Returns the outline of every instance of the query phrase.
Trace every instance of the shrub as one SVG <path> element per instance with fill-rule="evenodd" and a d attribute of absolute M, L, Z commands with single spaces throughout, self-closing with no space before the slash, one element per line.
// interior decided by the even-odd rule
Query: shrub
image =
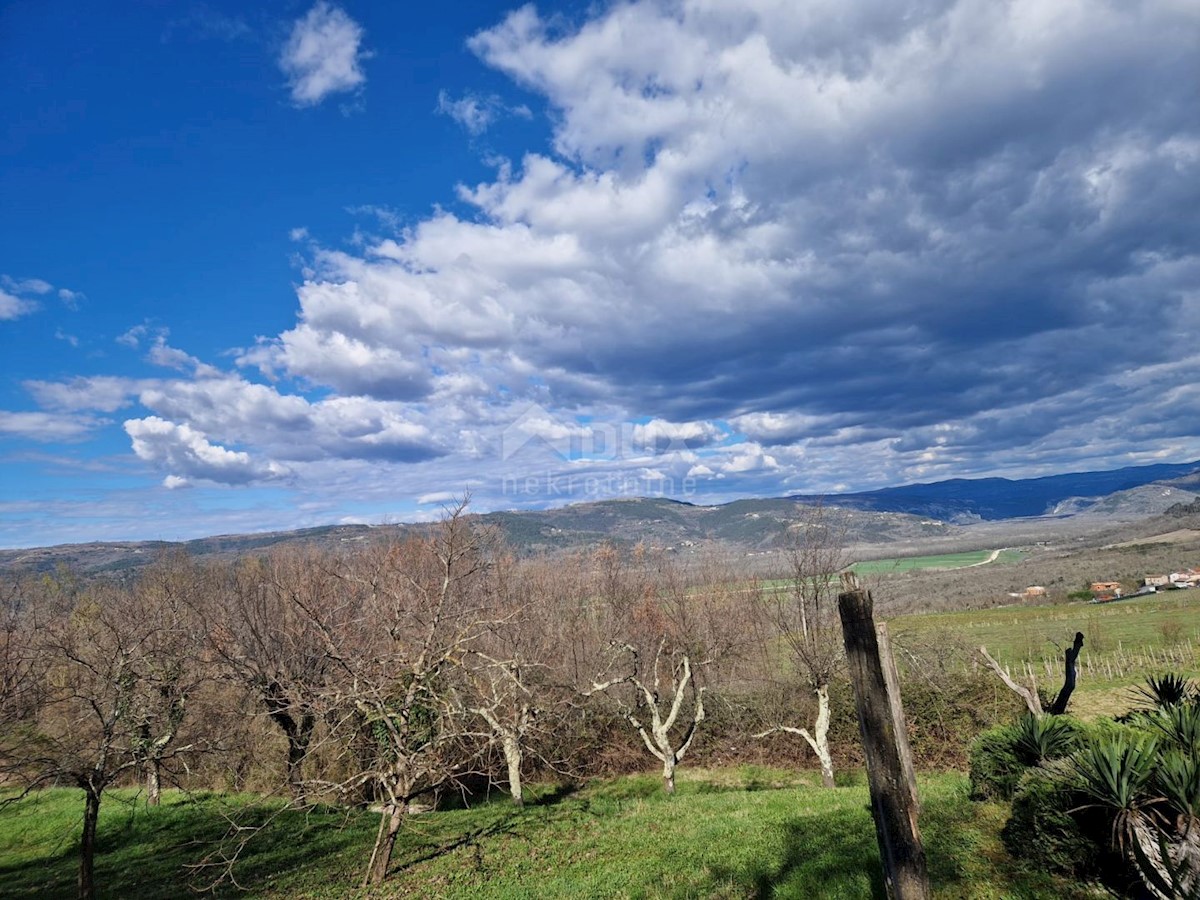
<path fill-rule="evenodd" d="M 1073 773 L 1068 762 L 1059 759 L 1045 766 L 1027 769 L 1020 777 L 1013 797 L 1011 817 L 1001 832 L 1002 841 L 1012 855 L 1041 868 L 1089 880 L 1100 877 L 1106 855 L 1103 840 L 1097 841 L 1094 831 L 1103 832 L 1103 824 L 1097 825 L 1095 815 L 1082 816 L 1076 811 L 1083 800 L 1075 788 Z"/>
<path fill-rule="evenodd" d="M 1086 880 L 1100 880 L 1120 895 L 1200 898 L 1200 873 L 1195 864 L 1200 846 L 1200 704 L 1192 703 L 1192 688 L 1175 678 L 1152 679 L 1151 687 L 1164 698 L 1180 698 L 1151 710 L 1142 710 L 1122 723 L 1106 719 L 1087 726 L 1064 719 L 1025 719 L 1010 728 L 993 729 L 980 737 L 972 756 L 973 796 L 1002 797 L 1007 789 L 1012 795 L 1011 817 L 1001 833 L 1008 852 L 1034 866 Z"/>
<path fill-rule="evenodd" d="M 1027 769 L 1067 756 L 1079 746 L 1085 733 L 1085 727 L 1071 718 L 1056 716 L 1035 716 L 1026 714 L 1015 725 L 994 727 L 980 734 L 971 747 L 970 758 L 971 799 L 1009 800 L 1013 797 L 1020 779 Z"/>
<path fill-rule="evenodd" d="M 972 744 L 970 755 L 970 770 L 971 800 L 1007 800 L 1012 798 L 1019 780 L 1027 766 L 1020 761 L 1015 750 L 1017 731 L 1014 726 L 997 726 L 981 733 Z"/>
<path fill-rule="evenodd" d="M 956 672 L 942 672 L 930 667 L 923 672 L 911 674 L 902 686 L 903 703 L 909 727 L 909 738 L 913 755 L 924 769 L 962 768 L 968 765 L 973 741 L 983 730 L 1011 718 L 1012 710 L 1007 692 L 998 697 L 992 679 L 982 672 L 972 676 Z"/>
<path fill-rule="evenodd" d="M 1159 623 L 1158 629 L 1165 643 L 1169 646 L 1174 646 L 1183 643 L 1186 635 L 1184 623 L 1176 619 L 1167 619 Z"/>

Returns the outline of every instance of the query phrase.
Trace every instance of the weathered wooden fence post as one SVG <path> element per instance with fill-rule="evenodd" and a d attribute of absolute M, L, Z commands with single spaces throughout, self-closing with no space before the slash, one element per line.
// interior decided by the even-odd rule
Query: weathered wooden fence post
<path fill-rule="evenodd" d="M 920 804 L 911 749 L 908 739 L 907 722 L 902 703 L 899 685 L 899 677 L 890 640 L 890 633 L 886 623 L 879 623 L 876 627 L 880 661 L 888 693 L 888 702 L 895 731 L 897 748 L 905 781 L 910 792 L 914 808 L 919 814 Z"/>
<path fill-rule="evenodd" d="M 849 671 L 855 692 L 856 706 L 865 754 L 873 813 L 888 895 L 893 900 L 930 900 L 930 892 L 924 851 L 919 831 L 915 781 L 910 781 L 911 765 L 898 686 L 889 687 L 873 617 L 873 602 L 870 593 L 856 589 L 839 594 L 838 602 Z"/>

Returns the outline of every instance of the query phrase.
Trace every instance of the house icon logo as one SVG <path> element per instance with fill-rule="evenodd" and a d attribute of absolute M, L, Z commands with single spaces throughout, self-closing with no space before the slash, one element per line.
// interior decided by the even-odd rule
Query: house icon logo
<path fill-rule="evenodd" d="M 511 460 L 518 456 L 542 456 L 564 461 L 582 459 L 616 459 L 619 455 L 619 432 L 614 428 L 595 424 L 566 421 L 537 404 L 532 404 L 502 430 L 500 437 L 501 460 Z"/>

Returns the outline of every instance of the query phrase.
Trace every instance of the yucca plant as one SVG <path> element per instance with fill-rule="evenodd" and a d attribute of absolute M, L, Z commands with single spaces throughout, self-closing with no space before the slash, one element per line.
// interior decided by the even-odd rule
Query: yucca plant
<path fill-rule="evenodd" d="M 1156 791 L 1171 806 L 1173 811 L 1181 820 L 1181 828 L 1186 831 L 1200 823 L 1200 758 L 1194 753 L 1176 749 L 1163 754 L 1156 768 L 1154 779 Z"/>
<path fill-rule="evenodd" d="M 1081 749 L 1071 760 L 1079 791 L 1092 801 L 1076 809 L 1094 808 L 1102 810 L 1112 819 L 1112 844 L 1123 852 L 1128 850 L 1130 840 L 1135 837 L 1139 825 L 1144 825 L 1151 814 L 1155 798 L 1145 791 L 1154 773 L 1158 755 L 1158 743 L 1155 738 L 1138 735 L 1117 734 L 1099 739 Z"/>
<path fill-rule="evenodd" d="M 1146 722 L 1163 736 L 1168 744 L 1194 756 L 1200 756 L 1200 703 L 1183 703 L 1163 709 L 1146 717 Z"/>
<path fill-rule="evenodd" d="M 1162 755 L 1155 774 L 1157 790 L 1174 814 L 1170 829 L 1159 829 L 1156 847 L 1160 863 L 1158 867 L 1151 866 L 1154 875 L 1164 876 L 1163 885 L 1156 885 L 1162 897 L 1196 900 L 1200 897 L 1200 755 L 1193 749 L 1176 749 Z M 1139 868 L 1146 868 L 1139 859 Z"/>
<path fill-rule="evenodd" d="M 1200 900 L 1200 827 L 1194 813 L 1200 800 L 1200 764 L 1189 751 L 1174 749 L 1160 756 L 1157 737 L 1119 734 L 1096 741 L 1071 758 L 1078 789 L 1093 801 L 1076 809 L 1098 808 L 1112 819 L 1111 845 L 1135 866 L 1150 894 L 1162 900 Z M 1165 803 L 1176 815 L 1166 816 Z"/>
<path fill-rule="evenodd" d="M 1192 680 L 1177 673 L 1168 673 L 1161 675 L 1149 675 L 1145 684 L 1134 689 L 1135 694 L 1149 709 L 1166 710 L 1180 705 L 1192 703 L 1200 696 L 1200 691 Z"/>
<path fill-rule="evenodd" d="M 1050 760 L 1067 756 L 1075 749 L 1077 742 L 1077 730 L 1070 720 L 1055 716 L 1026 714 L 1015 727 L 1014 753 L 1020 762 L 1028 766 L 1041 765 Z"/>

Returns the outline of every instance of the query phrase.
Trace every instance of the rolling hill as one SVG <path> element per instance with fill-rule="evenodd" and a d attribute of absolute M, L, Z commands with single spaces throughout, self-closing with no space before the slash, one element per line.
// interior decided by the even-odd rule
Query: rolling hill
<path fill-rule="evenodd" d="M 677 551 L 704 546 L 749 553 L 778 549 L 788 531 L 810 515 L 806 507 L 818 502 L 844 511 L 847 544 L 896 548 L 897 554 L 918 552 L 924 547 L 1003 546 L 1007 533 L 1022 541 L 1065 532 L 1093 531 L 1118 522 L 1131 522 L 1194 506 L 1200 499 L 1200 463 L 1126 468 L 1114 471 L 1076 473 L 1021 480 L 997 478 L 962 479 L 844 494 L 737 500 L 721 505 L 699 505 L 663 498 L 608 500 L 541 510 L 499 511 L 480 515 L 478 521 L 497 528 L 518 553 L 553 552 L 609 541 L 629 546 L 639 543 Z M 234 557 L 278 545 L 305 544 L 335 548 L 426 529 L 427 525 L 339 525 L 288 531 L 216 536 L 183 542 L 107 542 L 0 551 L 0 570 L 48 571 L 62 565 L 80 573 L 115 572 L 137 568 L 175 548 L 197 557 Z"/>

